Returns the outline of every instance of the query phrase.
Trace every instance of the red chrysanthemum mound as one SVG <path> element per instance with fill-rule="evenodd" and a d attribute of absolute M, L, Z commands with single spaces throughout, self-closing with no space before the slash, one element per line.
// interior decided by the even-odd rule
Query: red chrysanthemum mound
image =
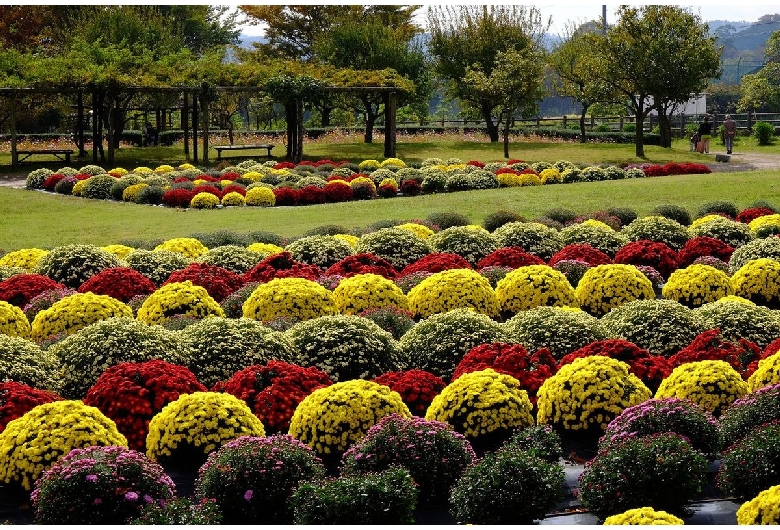
<path fill-rule="evenodd" d="M 288 278 L 292 277 L 308 279 L 315 282 L 324 272 L 315 265 L 298 262 L 293 259 L 291 252 L 285 251 L 269 256 L 245 273 L 243 280 L 245 284 L 255 282 L 262 283 L 266 283 L 276 278 Z"/>
<path fill-rule="evenodd" d="M 107 295 L 126 303 L 135 296 L 152 294 L 156 289 L 155 284 L 140 272 L 127 267 L 116 267 L 103 270 L 91 277 L 79 287 L 78 292 L 83 293 L 91 292 L 100 295 Z"/>
<path fill-rule="evenodd" d="M 47 191 L 54 191 L 57 183 L 64 179 L 66 175 L 55 173 L 46 178 L 42 185 L 42 188 Z"/>
<path fill-rule="evenodd" d="M 240 173 L 234 172 L 228 172 L 221 174 L 218 180 L 227 180 L 234 181 L 241 177 Z"/>
<path fill-rule="evenodd" d="M 23 308 L 29 303 L 31 299 L 44 292 L 56 289 L 65 289 L 66 286 L 44 275 L 31 273 L 29 274 L 19 274 L 11 277 L 4 281 L 0 282 L 0 300 L 7 302 L 18 307 Z"/>
<path fill-rule="evenodd" d="M 245 187 L 237 184 L 232 184 L 227 186 L 222 189 L 222 193 L 223 197 L 229 193 L 234 192 L 238 193 L 243 196 L 245 196 L 247 191 Z"/>
<path fill-rule="evenodd" d="M 211 297 L 216 301 L 220 303 L 228 296 L 242 287 L 244 283 L 241 275 L 219 266 L 204 263 L 194 262 L 183 269 L 175 271 L 168 278 L 161 286 L 176 282 L 190 281 L 193 285 L 197 285 L 205 288 Z"/>
<path fill-rule="evenodd" d="M 705 256 L 712 256 L 725 262 L 729 261 L 734 250 L 734 248 L 721 240 L 707 236 L 698 236 L 688 240 L 680 251 L 678 251 L 678 262 L 680 268 L 687 267 L 695 262 L 699 258 Z"/>
<path fill-rule="evenodd" d="M 586 243 L 579 243 L 577 244 L 571 244 L 566 246 L 552 256 L 547 264 L 552 267 L 560 261 L 582 261 L 592 266 L 604 265 L 614 263 L 608 254 Z"/>
<path fill-rule="evenodd" d="M 709 360 L 721 360 L 726 362 L 734 368 L 744 379 L 748 378 L 756 368 L 763 353 L 758 345 L 741 337 L 735 344 L 724 340 L 719 329 L 712 329 L 701 333 L 687 346 L 669 358 L 673 368 L 685 363 Z"/>
<path fill-rule="evenodd" d="M 422 190 L 420 183 L 412 179 L 408 179 L 401 182 L 399 189 L 400 193 L 404 196 L 416 196 L 420 194 Z"/>
<path fill-rule="evenodd" d="M 162 204 L 169 207 L 184 208 L 188 208 L 192 199 L 196 194 L 193 189 L 178 188 L 176 189 L 167 190 L 163 195 L 161 199 Z"/>
<path fill-rule="evenodd" d="M 564 356 L 559 363 L 558 368 L 570 363 L 579 358 L 595 355 L 606 356 L 627 363 L 631 372 L 636 376 L 650 389 L 655 392 L 663 379 L 669 376 L 673 370 L 673 365 L 665 357 L 651 355 L 649 351 L 640 347 L 632 342 L 621 339 L 604 339 L 606 340 L 595 341 Z"/>
<path fill-rule="evenodd" d="M 534 404 L 536 403 L 538 389 L 546 380 L 557 372 L 557 364 L 547 348 L 542 348 L 530 355 L 523 345 L 497 342 L 483 344 L 473 347 L 459 362 L 452 376 L 452 382 L 464 374 L 491 368 L 497 372 L 512 376 L 520 382 L 521 388 L 527 390 L 530 401 Z"/>
<path fill-rule="evenodd" d="M 151 360 L 137 363 L 125 362 L 108 368 L 88 391 L 84 400 L 85 404 L 96 407 L 116 423 L 118 430 L 127 438 L 129 448 L 144 451 L 150 420 L 167 404 L 177 399 L 182 394 L 187 394 L 208 390 L 188 368 L 160 360 Z"/>
<path fill-rule="evenodd" d="M 453 253 L 439 252 L 437 253 L 431 253 L 404 267 L 399 275 L 400 277 L 419 272 L 439 273 L 446 270 L 457 269 L 473 269 L 468 261 L 460 255 Z"/>
<path fill-rule="evenodd" d="M 433 400 L 446 386 L 445 380 L 427 371 L 416 369 L 406 371 L 396 372 L 388 372 L 374 378 L 374 382 L 386 386 L 400 394 L 403 401 L 415 416 L 424 417 L 427 410 Z"/>
<path fill-rule="evenodd" d="M 314 185 L 308 185 L 298 190 L 298 200 L 300 205 L 323 204 L 326 202 L 326 198 L 324 190 Z"/>
<path fill-rule="evenodd" d="M 323 189 L 325 194 L 326 202 L 330 203 L 345 202 L 353 199 L 354 193 L 350 185 L 343 182 L 329 182 Z"/>
<path fill-rule="evenodd" d="M 298 204 L 299 198 L 299 190 L 287 187 L 274 188 L 273 191 L 275 198 L 275 206 L 294 206 Z"/>
<path fill-rule="evenodd" d="M 641 265 L 650 266 L 657 270 L 665 280 L 679 265 L 679 260 L 677 252 L 664 243 L 647 240 L 638 240 L 625 245 L 615 254 L 614 263 L 618 264 Z"/>
<path fill-rule="evenodd" d="M 221 190 L 215 186 L 206 184 L 195 186 L 192 190 L 196 195 L 199 193 L 210 193 L 216 196 L 217 198 L 221 199 L 223 195 Z"/>
<path fill-rule="evenodd" d="M 325 276 L 338 275 L 344 277 L 351 277 L 360 274 L 377 274 L 393 281 L 398 275 L 396 270 L 390 262 L 372 253 L 360 253 L 352 255 L 346 257 L 329 267 L 325 272 Z"/>
<path fill-rule="evenodd" d="M 299 403 L 315 390 L 332 385 L 333 382 L 325 372 L 314 366 L 306 368 L 298 365 L 271 359 L 266 365 L 252 365 L 235 373 L 228 381 L 219 384 L 212 390 L 225 392 L 245 401 L 253 412 L 261 421 L 268 435 L 288 432 L 292 416 Z"/>
<path fill-rule="evenodd" d="M 762 354 L 767 357 L 772 355 L 780 351 L 780 338 L 777 338 L 766 346 Z"/>
<path fill-rule="evenodd" d="M 760 217 L 774 214 L 777 213 L 768 208 L 762 207 L 756 207 L 754 208 L 749 208 L 741 211 L 736 217 L 736 221 L 746 224 L 748 224 L 752 221 Z"/>
<path fill-rule="evenodd" d="M 13 381 L 7 381 L 5 382 L 0 382 L 0 433 L 3 432 L 6 426 L 9 422 L 22 416 L 31 410 L 36 406 L 55 401 L 64 399 L 56 393 L 46 390 L 42 390 L 20 383 Z"/>
<path fill-rule="evenodd" d="M 488 267 L 510 267 L 514 269 L 525 266 L 545 264 L 544 260 L 533 254 L 528 253 L 519 247 L 503 247 L 492 252 L 477 262 L 477 269 L 482 269 Z"/>

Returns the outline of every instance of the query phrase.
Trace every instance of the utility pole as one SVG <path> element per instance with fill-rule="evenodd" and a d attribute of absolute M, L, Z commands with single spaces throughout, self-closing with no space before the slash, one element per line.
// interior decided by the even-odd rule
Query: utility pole
<path fill-rule="evenodd" d="M 606 5 L 602 5 L 602 31 L 605 36 L 607 32 L 607 7 Z"/>

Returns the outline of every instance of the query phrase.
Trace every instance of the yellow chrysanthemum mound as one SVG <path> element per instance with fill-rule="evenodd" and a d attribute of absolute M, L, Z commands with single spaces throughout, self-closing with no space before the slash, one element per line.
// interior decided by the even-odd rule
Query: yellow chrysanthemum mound
<path fill-rule="evenodd" d="M 298 321 L 302 321 L 328 315 L 333 315 L 337 313 L 333 293 L 318 283 L 304 278 L 275 278 L 269 282 L 258 285 L 245 302 L 242 307 L 244 317 L 264 322 L 271 321 L 281 317 L 287 317 Z"/>
<path fill-rule="evenodd" d="M 547 265 L 531 265 L 521 267 L 509 272 L 497 283 L 495 291 L 502 311 L 513 315 L 519 312 L 541 306 L 576 306 L 575 291 L 564 274 Z"/>
<path fill-rule="evenodd" d="M 209 316 L 225 317 L 225 313 L 221 306 L 210 296 L 204 287 L 198 286 L 188 280 L 183 282 L 173 282 L 159 288 L 146 299 L 138 310 L 136 319 L 149 325 L 162 324 L 172 316 L 177 315 L 184 315 L 202 318 Z"/>
<path fill-rule="evenodd" d="M 41 258 L 45 256 L 50 251 L 37 248 L 27 248 L 9 252 L 0 258 L 0 266 L 11 267 L 16 267 L 24 269 L 30 272 L 34 272 Z"/>
<path fill-rule="evenodd" d="M 662 381 L 655 395 L 655 399 L 676 398 L 689 400 L 717 417 L 720 413 L 737 399 L 748 393 L 748 385 L 736 370 L 723 360 L 708 360 L 682 364 L 674 369 L 671 374 Z"/>
<path fill-rule="evenodd" d="M 556 374 L 546 380 L 539 389 L 537 395 L 537 423 L 550 425 L 567 430 L 581 430 L 589 432 L 603 433 L 609 423 L 625 409 L 651 399 L 652 393 L 639 378 L 629 372 L 629 364 L 605 356 L 590 356 L 576 359 L 572 363 L 564 365 Z"/>
<path fill-rule="evenodd" d="M 674 300 L 690 308 L 698 307 L 706 303 L 713 302 L 721 298 L 734 294 L 729 276 L 724 272 L 711 266 L 702 264 L 693 264 L 687 267 L 673 271 L 662 289 L 662 296 L 666 299 Z"/>
<path fill-rule="evenodd" d="M 166 250 L 179 253 L 191 259 L 197 258 L 209 250 L 208 248 L 197 239 L 193 238 L 184 237 L 182 238 L 175 238 L 167 240 L 155 247 L 154 250 Z"/>
<path fill-rule="evenodd" d="M 734 294 L 749 300 L 759 305 L 767 306 L 771 309 L 780 309 L 780 262 L 772 259 L 761 258 L 759 259 L 751 260 L 737 270 L 731 277 L 731 283 Z"/>
<path fill-rule="evenodd" d="M 575 298 L 579 307 L 595 316 L 602 316 L 616 307 L 635 300 L 650 300 L 656 298 L 652 282 L 633 265 L 617 264 L 606 264 L 596 266 L 588 269 L 580 280 L 575 290 Z"/>
<path fill-rule="evenodd" d="M 22 416 L 9 422 L 0 436 L 0 481 L 9 484 L 17 484 L 28 491 L 32 490 L 36 480 L 61 457 L 69 453 L 72 449 L 93 446 L 107 446 L 114 445 L 127 447 L 127 440 L 117 429 L 116 424 L 102 413 L 98 408 L 85 405 L 81 400 L 62 400 L 39 405 L 35 407 Z"/>
<path fill-rule="evenodd" d="M 775 525 L 780 524 L 780 484 L 769 488 L 761 492 L 754 498 L 742 504 L 736 513 L 738 525 Z"/>
<path fill-rule="evenodd" d="M 608 517 L 604 520 L 603 525 L 683 525 L 684 521 L 677 517 L 664 511 L 657 511 L 650 507 L 642 507 L 628 510 L 620 514 L 613 515 Z"/>
<path fill-rule="evenodd" d="M 443 313 L 456 309 L 468 308 L 491 317 L 497 317 L 501 309 L 495 292 L 491 286 L 488 279 L 471 269 L 449 269 L 431 275 L 423 280 L 408 292 L 409 309 L 417 317 L 426 318 L 434 314 Z"/>
<path fill-rule="evenodd" d="M 757 368 L 748 380 L 748 387 L 750 393 L 760 389 L 780 382 L 780 353 L 776 353 L 768 357 L 759 361 Z"/>
<path fill-rule="evenodd" d="M 88 292 L 69 295 L 55 302 L 52 306 L 37 313 L 31 325 L 30 339 L 39 343 L 48 338 L 65 333 L 69 335 L 91 324 L 113 317 L 133 317 L 133 311 L 130 306 L 108 295 L 98 295 Z"/>
<path fill-rule="evenodd" d="M 4 334 L 10 336 L 25 338 L 30 338 L 31 326 L 25 314 L 20 308 L 5 301 L 0 300 L 0 334 Z"/>
<path fill-rule="evenodd" d="M 336 309 L 342 314 L 351 315 L 357 314 L 365 310 L 393 306 L 405 310 L 410 309 L 407 297 L 400 288 L 392 281 L 380 275 L 369 273 L 352 276 L 341 280 L 333 292 Z"/>

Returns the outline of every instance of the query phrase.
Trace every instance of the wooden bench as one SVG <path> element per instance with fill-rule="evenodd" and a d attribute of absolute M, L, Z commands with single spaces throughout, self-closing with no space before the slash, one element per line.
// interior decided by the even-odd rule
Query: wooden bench
<path fill-rule="evenodd" d="M 53 156 L 57 159 L 65 162 L 69 164 L 71 160 L 71 155 L 74 151 L 71 149 L 35 149 L 21 150 L 17 149 L 16 152 L 17 163 L 23 162 L 34 155 L 48 155 Z M 22 157 L 19 155 L 25 155 Z"/>
<path fill-rule="evenodd" d="M 267 155 L 261 155 L 267 158 L 271 158 L 271 151 L 275 146 L 271 144 L 261 144 L 257 145 L 231 145 L 213 146 L 212 148 L 217 151 L 217 161 L 231 156 L 228 154 L 223 156 L 222 151 L 240 151 L 263 150 L 267 150 Z"/>

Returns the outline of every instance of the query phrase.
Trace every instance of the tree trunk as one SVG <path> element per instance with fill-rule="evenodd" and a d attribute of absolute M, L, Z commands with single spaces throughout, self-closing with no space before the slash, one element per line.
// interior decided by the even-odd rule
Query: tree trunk
<path fill-rule="evenodd" d="M 669 118 L 665 113 L 659 111 L 659 119 L 660 135 L 661 147 L 666 148 L 672 148 L 672 129 L 671 122 Z"/>
<path fill-rule="evenodd" d="M 510 125 L 512 121 L 512 113 L 507 110 L 507 114 L 503 132 L 504 153 L 504 157 L 508 159 L 509 157 L 509 137 Z"/>
<path fill-rule="evenodd" d="M 493 122 L 491 114 L 492 108 L 491 104 L 488 102 L 483 102 L 481 108 L 481 112 L 484 120 L 486 124 L 487 133 L 491 142 L 498 142 L 499 138 L 499 130 L 498 125 Z"/>
<path fill-rule="evenodd" d="M 636 120 L 635 143 L 635 156 L 644 158 L 643 131 L 643 127 L 644 117 L 643 112 L 637 110 L 636 115 Z"/>
<path fill-rule="evenodd" d="M 293 160 L 294 147 L 297 141 L 295 126 L 296 105 L 294 100 L 285 103 L 285 120 L 287 129 L 286 134 L 287 138 L 286 155 L 286 160 Z"/>
<path fill-rule="evenodd" d="M 331 119 L 331 114 L 334 109 L 333 107 L 324 106 L 322 109 L 322 118 L 321 123 L 322 127 L 329 127 Z"/>
<path fill-rule="evenodd" d="M 588 105 L 583 104 L 583 108 L 580 117 L 580 143 L 586 143 L 587 139 L 586 138 L 586 128 L 585 124 Z"/>
<path fill-rule="evenodd" d="M 365 109 L 366 120 L 364 136 L 364 143 L 371 144 L 373 141 L 373 132 L 378 114 L 374 110 L 372 105 L 367 98 L 361 98 Z"/>

